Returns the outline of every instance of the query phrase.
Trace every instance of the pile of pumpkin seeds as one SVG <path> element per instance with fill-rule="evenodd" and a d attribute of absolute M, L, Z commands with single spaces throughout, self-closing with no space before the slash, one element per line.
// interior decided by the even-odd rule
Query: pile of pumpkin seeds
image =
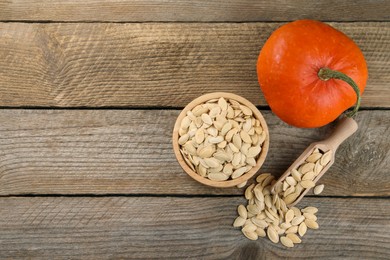
<path fill-rule="evenodd" d="M 263 129 L 259 120 L 255 118 L 251 109 L 235 100 L 222 98 L 209 100 L 205 103 L 198 105 L 188 112 L 181 122 L 179 132 L 179 139 L 180 151 L 187 165 L 195 172 L 199 175 L 214 181 L 223 181 L 231 179 L 236 179 L 252 169 L 256 164 L 266 137 L 266 133 Z"/>
<path fill-rule="evenodd" d="M 250 240 L 256 240 L 260 237 L 268 237 L 273 243 L 277 243 L 281 242 L 285 247 L 293 247 L 294 244 L 301 243 L 301 239 L 306 233 L 307 229 L 318 229 L 319 227 L 316 214 L 318 209 L 314 207 L 307 207 L 301 210 L 296 207 L 288 208 L 283 198 L 283 192 L 276 194 L 271 194 L 271 187 L 276 182 L 270 173 L 260 174 L 256 179 L 257 183 L 249 186 L 245 191 L 245 197 L 248 201 L 247 206 L 241 205 L 238 206 L 238 215 L 233 224 L 234 227 L 240 227 L 243 234 Z"/>

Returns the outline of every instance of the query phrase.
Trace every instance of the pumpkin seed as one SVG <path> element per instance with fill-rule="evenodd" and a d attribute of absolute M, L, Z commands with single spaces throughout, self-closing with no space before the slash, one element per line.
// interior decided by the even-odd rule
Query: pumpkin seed
<path fill-rule="evenodd" d="M 252 217 L 251 220 L 253 224 L 262 229 L 264 229 L 268 227 L 269 225 L 265 220 L 257 218 L 258 217 Z"/>
<path fill-rule="evenodd" d="M 260 184 L 268 177 L 272 175 L 269 173 L 264 173 L 260 175 L 256 178 L 256 182 Z"/>
<path fill-rule="evenodd" d="M 231 176 L 232 176 L 232 179 L 235 179 L 241 176 L 246 172 L 247 168 L 246 167 L 242 167 L 238 169 L 233 172 Z"/>
<path fill-rule="evenodd" d="M 257 228 L 255 232 L 256 232 L 256 234 L 260 237 L 265 237 L 266 235 L 266 234 L 265 230 L 261 228 Z"/>
<path fill-rule="evenodd" d="M 326 166 L 330 161 L 332 157 L 332 152 L 330 149 L 329 151 L 323 154 L 321 159 L 320 162 L 322 166 Z"/>
<path fill-rule="evenodd" d="M 249 185 L 245 191 L 245 197 L 248 201 L 249 200 L 254 197 L 253 192 L 252 193 L 254 186 L 255 188 L 255 184 L 251 184 L 250 187 Z"/>
<path fill-rule="evenodd" d="M 310 213 L 303 213 L 303 216 L 307 219 L 309 219 L 315 221 L 317 220 L 317 218 L 314 214 Z"/>
<path fill-rule="evenodd" d="M 247 156 L 250 157 L 255 157 L 260 153 L 261 149 L 261 147 L 259 146 L 254 146 L 256 147 L 251 147 L 248 149 Z"/>
<path fill-rule="evenodd" d="M 207 175 L 210 180 L 217 181 L 224 181 L 228 179 L 229 177 L 229 176 L 219 172 L 212 172 Z"/>
<path fill-rule="evenodd" d="M 298 232 L 301 237 L 302 237 L 304 236 L 307 230 L 307 226 L 306 226 L 305 222 L 303 222 L 299 225 Z"/>
<path fill-rule="evenodd" d="M 217 159 L 213 158 L 204 158 L 205 163 L 211 168 L 215 168 L 220 166 L 220 164 Z"/>
<path fill-rule="evenodd" d="M 306 219 L 304 223 L 305 223 L 308 228 L 313 229 L 318 229 L 319 227 L 318 223 L 313 220 L 309 219 Z"/>
<path fill-rule="evenodd" d="M 225 136 L 229 130 L 230 131 L 232 128 L 232 124 L 228 122 L 226 122 L 222 128 L 221 131 L 221 136 Z"/>
<path fill-rule="evenodd" d="M 290 239 L 294 244 L 299 243 L 301 243 L 302 242 L 300 238 L 294 233 L 290 233 L 285 236 Z"/>
<path fill-rule="evenodd" d="M 301 181 L 301 173 L 296 170 L 297 169 L 292 169 L 291 174 L 292 176 L 297 182 Z"/>
<path fill-rule="evenodd" d="M 205 113 L 201 115 L 201 117 L 202 121 L 206 124 L 211 125 L 213 124 L 213 122 L 211 118 L 208 114 Z"/>
<path fill-rule="evenodd" d="M 280 240 L 283 245 L 290 248 L 295 246 L 294 245 L 294 244 L 291 239 L 285 236 L 282 236 L 281 238 L 280 236 Z"/>
<path fill-rule="evenodd" d="M 247 107 L 244 105 L 240 105 L 240 108 L 243 113 L 248 116 L 251 116 L 252 114 L 252 110 Z"/>
<path fill-rule="evenodd" d="M 314 214 L 318 212 L 318 209 L 315 207 L 310 206 L 308 207 L 307 207 L 303 209 L 302 210 L 303 213 L 309 213 Z"/>
<path fill-rule="evenodd" d="M 223 169 L 223 173 L 229 175 L 231 175 L 233 172 L 233 165 L 231 164 L 226 164 Z"/>
<path fill-rule="evenodd" d="M 251 219 L 246 220 L 246 223 L 245 223 L 243 228 L 242 231 L 246 231 L 253 232 L 258 228 L 249 220 Z"/>
<path fill-rule="evenodd" d="M 302 174 L 304 174 L 310 171 L 313 171 L 314 169 L 315 164 L 313 163 L 304 163 L 304 164 L 300 166 L 299 171 Z"/>
<path fill-rule="evenodd" d="M 207 158 L 212 156 L 215 151 L 215 149 L 213 145 L 209 145 L 205 147 L 201 148 L 197 154 L 199 157 L 203 158 Z M 196 154 L 196 151 L 195 152 Z"/>
<path fill-rule="evenodd" d="M 286 234 L 293 233 L 297 233 L 298 231 L 298 226 L 292 226 L 285 231 Z"/>
<path fill-rule="evenodd" d="M 233 227 L 240 227 L 244 225 L 246 220 L 247 219 L 245 219 L 240 216 L 236 218 L 233 224 Z"/>
<path fill-rule="evenodd" d="M 233 137 L 233 143 L 236 148 L 240 149 L 242 144 L 242 140 L 239 135 L 240 134 L 235 134 Z"/>
<path fill-rule="evenodd" d="M 187 134 L 182 135 L 179 139 L 178 142 L 179 145 L 183 145 L 188 141 L 189 137 L 189 135 Z"/>
<path fill-rule="evenodd" d="M 308 172 L 305 174 L 304 175 L 302 178 L 303 181 L 308 180 L 312 180 L 314 179 L 316 175 L 314 171 L 309 171 L 311 172 Z"/>
<path fill-rule="evenodd" d="M 315 186 L 315 183 L 311 180 L 304 180 L 299 183 L 301 184 L 303 188 L 307 189 L 311 188 Z"/>
<path fill-rule="evenodd" d="M 246 186 L 247 182 L 248 181 L 246 181 L 241 183 L 235 186 L 238 188 L 242 188 Z M 229 176 L 230 176 L 230 175 L 229 174 Z"/>
<path fill-rule="evenodd" d="M 246 143 L 252 143 L 252 140 L 248 133 L 244 131 L 241 131 L 240 134 L 240 136 L 243 142 L 244 141 Z"/>
<path fill-rule="evenodd" d="M 291 221 L 294 217 L 294 211 L 291 209 L 289 209 L 285 215 L 285 222 L 287 223 L 291 222 Z"/>
<path fill-rule="evenodd" d="M 275 227 L 269 226 L 267 229 L 267 235 L 270 240 L 274 243 L 278 243 L 279 241 L 279 236 L 275 229 L 273 228 Z"/>
<path fill-rule="evenodd" d="M 322 154 L 320 153 L 312 153 L 311 155 L 306 158 L 306 162 L 313 163 L 314 163 L 322 157 Z"/>
<path fill-rule="evenodd" d="M 242 232 L 245 236 L 246 237 L 251 240 L 257 240 L 258 238 L 258 236 L 256 232 L 252 231 L 245 231 L 243 230 Z"/>
<path fill-rule="evenodd" d="M 294 186 L 298 183 L 297 182 L 293 177 L 290 176 L 286 177 L 285 181 L 289 184 L 289 185 Z"/>
<path fill-rule="evenodd" d="M 299 217 L 294 217 L 292 221 L 291 220 L 291 224 L 297 226 L 305 220 L 305 217 L 303 216 L 297 216 Z"/>
<path fill-rule="evenodd" d="M 315 195 L 319 195 L 324 190 L 324 186 L 322 183 L 321 185 L 317 185 L 314 189 L 314 193 Z"/>
<path fill-rule="evenodd" d="M 286 198 L 285 196 L 284 200 L 287 205 L 290 204 L 291 204 L 299 197 L 300 193 L 295 192 L 291 194 L 289 194 Z"/>

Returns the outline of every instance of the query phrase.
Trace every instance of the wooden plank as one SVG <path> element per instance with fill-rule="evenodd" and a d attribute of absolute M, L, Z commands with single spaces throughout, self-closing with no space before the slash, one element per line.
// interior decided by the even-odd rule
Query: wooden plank
<path fill-rule="evenodd" d="M 114 1 L 92 0 L 85 1 L 69 0 L 65 1 L 53 0 L 49 4 L 43 0 L 32 0 L 13 1 L 1 0 L 0 5 L 0 20 L 11 21 L 105 21 L 125 22 L 166 21 L 219 21 L 239 22 L 244 21 L 286 21 L 306 18 L 331 21 L 374 21 L 389 20 L 390 7 L 389 1 L 383 0 L 375 1 L 353 0 L 342 0 L 331 4 L 326 1 L 318 1 L 302 0 L 294 1 L 278 0 L 272 1 L 260 0 L 256 1 L 244 0 L 219 0 L 215 1 L 199 0 L 180 0 L 167 1 L 145 0 L 132 1 L 128 0 Z"/>
<path fill-rule="evenodd" d="M 105 194 L 109 193 L 134 194 L 242 194 L 237 188 L 224 189 L 212 188 L 199 184 L 186 175 L 177 162 L 174 156 L 171 141 L 171 133 L 179 110 L 6 110 L 0 111 L 0 154 L 0 195 L 35 193 L 40 194 Z M 352 196 L 390 196 L 390 178 L 388 166 L 390 162 L 390 129 L 388 125 L 390 118 L 388 111 L 361 111 L 357 118 L 360 128 L 357 133 L 339 148 L 336 157 L 336 162 L 322 180 L 326 187 L 323 195 Z M 261 171 L 280 175 L 299 155 L 311 142 L 323 139 L 331 132 L 331 126 L 315 129 L 299 129 L 287 126 L 268 111 L 263 111 L 270 133 L 270 151 Z"/>
<path fill-rule="evenodd" d="M 88 24 L 44 24 L 0 23 L 0 106 L 11 107 L 29 106 L 56 107 L 162 107 L 183 107 L 193 99 L 204 93 L 219 91 L 231 92 L 244 96 L 257 105 L 267 105 L 258 86 L 256 71 L 257 56 L 262 45 L 269 36 L 282 23 L 240 23 L 236 24 L 194 23 L 157 24 L 153 23 L 131 24 Z M 390 41 L 390 23 L 359 22 L 357 23 L 332 23 L 338 28 L 354 39 L 365 54 L 369 69 L 369 81 L 361 104 L 366 107 L 390 107 L 390 89 L 387 84 L 390 80 L 390 53 L 387 46 Z"/>
<path fill-rule="evenodd" d="M 319 259 L 390 259 L 390 232 L 390 216 L 389 199 L 313 198 L 305 198 L 301 206 L 311 205 L 319 207 L 318 218 L 320 230 L 309 230 L 302 240 L 294 249 L 287 249 L 280 244 L 274 244 L 264 237 L 252 242 L 243 236 L 240 230 L 232 227 L 232 223 L 237 214 L 236 207 L 245 200 L 241 197 L 185 198 L 165 197 L 103 197 L 99 198 L 71 197 L 13 197 L 0 199 L 0 258 L 57 259 L 82 258 L 97 259 L 117 258 L 136 259 L 293 259 L 300 257 Z"/>

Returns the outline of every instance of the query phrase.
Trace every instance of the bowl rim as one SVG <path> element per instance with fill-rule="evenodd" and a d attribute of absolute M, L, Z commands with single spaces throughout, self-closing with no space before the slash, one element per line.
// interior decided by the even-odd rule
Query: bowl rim
<path fill-rule="evenodd" d="M 260 169 L 264 162 L 268 152 L 269 148 L 269 134 L 268 127 L 264 118 L 260 111 L 248 100 L 238 95 L 232 93 L 222 92 L 215 92 L 211 93 L 205 94 L 196 98 L 189 103 L 184 108 L 180 113 L 177 118 L 173 129 L 172 138 L 173 149 L 177 160 L 183 169 L 190 177 L 199 182 L 206 185 L 214 187 L 232 187 L 244 182 L 248 180 L 254 176 Z M 183 118 L 187 115 L 187 111 L 191 110 L 196 106 L 205 102 L 212 99 L 218 98 L 223 97 L 226 99 L 231 99 L 235 100 L 251 109 L 255 118 L 259 120 L 261 125 L 263 129 L 266 133 L 266 137 L 261 149 L 260 155 L 256 162 L 256 165 L 249 171 L 236 179 L 224 181 L 214 181 L 207 178 L 201 176 L 191 169 L 186 163 L 180 151 L 180 147 L 178 143 L 180 125 Z"/>

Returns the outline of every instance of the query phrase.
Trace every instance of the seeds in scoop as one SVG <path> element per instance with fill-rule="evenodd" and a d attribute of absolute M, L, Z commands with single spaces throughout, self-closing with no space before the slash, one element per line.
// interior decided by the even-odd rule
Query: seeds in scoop
<path fill-rule="evenodd" d="M 324 186 L 322 183 L 321 185 L 317 185 L 314 189 L 314 193 L 315 195 L 319 195 L 324 190 Z"/>
<path fill-rule="evenodd" d="M 282 236 L 280 239 L 281 242 L 284 246 L 289 247 L 294 247 L 294 244 L 291 239 L 285 236 Z"/>

